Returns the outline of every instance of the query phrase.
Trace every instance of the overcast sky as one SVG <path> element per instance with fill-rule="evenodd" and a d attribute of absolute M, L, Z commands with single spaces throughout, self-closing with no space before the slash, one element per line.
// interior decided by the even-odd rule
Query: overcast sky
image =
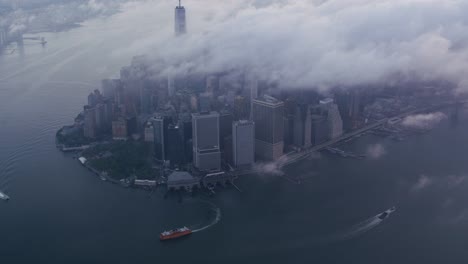
<path fill-rule="evenodd" d="M 468 32 L 468 1 L 432 0 L 334 0 L 324 1 L 296 0 L 244 0 L 228 1 L 206 0 L 183 0 L 187 13 L 189 34 L 182 38 L 173 39 L 173 9 L 177 1 L 160 0 L 128 4 L 120 18 L 127 19 L 131 25 L 138 26 L 141 19 L 150 16 L 154 18 L 154 30 L 146 38 L 136 40 L 132 46 L 116 52 L 137 53 L 143 51 L 155 57 L 179 62 L 181 66 L 177 70 L 181 71 L 193 67 L 201 71 L 221 71 L 236 68 L 248 69 L 269 80 L 279 80 L 285 86 L 308 87 L 329 87 L 339 85 L 345 86 L 387 82 L 396 76 L 401 78 L 429 80 L 443 79 L 453 81 L 463 89 L 467 86 L 468 56 L 467 50 Z"/>
<path fill-rule="evenodd" d="M 234 0 L 230 1 L 208 0 L 182 0 L 187 10 L 188 34 L 180 38 L 173 38 L 174 10 L 177 0 L 150 0 L 125 3 L 121 13 L 111 18 L 119 25 L 138 30 L 147 30 L 145 37 L 137 39 L 128 47 L 114 51 L 115 57 L 124 54 L 148 54 L 154 58 L 170 61 L 179 66 L 167 70 L 184 72 L 188 69 L 204 72 L 223 71 L 242 69 L 255 73 L 264 79 L 280 81 L 281 86 L 322 88 L 391 82 L 396 77 L 404 79 L 437 80 L 441 79 L 452 81 L 462 89 L 468 89 L 468 0 Z M 99 3 L 99 0 L 91 0 L 91 4 Z"/>

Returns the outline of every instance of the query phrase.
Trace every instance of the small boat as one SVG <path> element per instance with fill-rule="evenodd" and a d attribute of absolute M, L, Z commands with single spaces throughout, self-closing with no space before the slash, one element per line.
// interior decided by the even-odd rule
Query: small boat
<path fill-rule="evenodd" d="M 183 228 L 180 228 L 168 231 L 165 231 L 160 234 L 160 240 L 162 241 L 179 238 L 185 236 L 192 234 L 192 230 L 186 227 L 181 227 Z"/>
<path fill-rule="evenodd" d="M 385 211 L 377 216 L 380 220 L 382 220 L 386 219 L 389 215 L 395 211 L 396 211 L 396 207 L 392 206 L 394 207 L 392 207 L 389 209 Z"/>
<path fill-rule="evenodd" d="M 3 200 L 7 201 L 11 198 L 9 196 L 1 192 L 0 193 L 0 199 Z"/>

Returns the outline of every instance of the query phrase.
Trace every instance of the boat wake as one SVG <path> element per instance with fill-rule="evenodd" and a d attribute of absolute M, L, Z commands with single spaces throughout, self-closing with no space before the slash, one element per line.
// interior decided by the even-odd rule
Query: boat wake
<path fill-rule="evenodd" d="M 203 231 L 217 224 L 221 219 L 221 212 L 220 208 L 216 207 L 215 205 L 210 203 L 211 207 L 212 205 L 210 212 L 214 213 L 214 216 L 212 220 L 206 225 L 196 229 L 192 229 L 193 234 L 194 233 L 198 232 Z"/>
<path fill-rule="evenodd" d="M 393 207 L 388 210 L 384 212 L 367 219 L 357 224 L 352 227 L 346 232 L 338 237 L 339 240 L 348 240 L 359 236 L 373 229 L 379 225 L 389 217 L 391 213 L 393 213 L 396 209 Z"/>
<path fill-rule="evenodd" d="M 349 231 L 348 231 L 342 235 L 341 235 L 340 239 L 343 240 L 348 240 L 354 238 L 363 234 L 371 230 L 379 225 L 383 220 L 378 218 L 378 215 L 361 222 L 361 223 L 354 225 Z"/>

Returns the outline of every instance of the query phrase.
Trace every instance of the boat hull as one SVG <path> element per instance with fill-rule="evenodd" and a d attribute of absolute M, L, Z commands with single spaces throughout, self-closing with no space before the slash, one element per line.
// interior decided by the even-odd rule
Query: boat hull
<path fill-rule="evenodd" d="M 193 232 L 190 230 L 186 230 L 188 231 L 179 232 L 168 235 L 160 235 L 160 240 L 163 241 L 175 239 L 190 235 Z"/>

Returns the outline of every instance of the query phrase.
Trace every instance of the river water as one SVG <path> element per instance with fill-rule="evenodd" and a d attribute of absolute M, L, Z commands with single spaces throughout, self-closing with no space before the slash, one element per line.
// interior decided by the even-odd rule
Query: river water
<path fill-rule="evenodd" d="M 112 19 L 88 21 L 85 26 L 67 32 L 42 34 L 49 42 L 45 47 L 27 42 L 24 49 L 0 56 L 0 190 L 11 196 L 10 202 L 0 202 L 0 262 L 7 263 L 154 263 L 161 261 L 172 263 L 318 263 L 467 263 L 468 223 L 468 137 L 468 118 L 464 113 L 457 122 L 443 121 L 430 133 L 398 142 L 366 135 L 345 147 L 360 153 L 379 143 L 382 156 L 361 160 L 344 159 L 324 154 L 305 160 L 286 169 L 287 176 L 301 179 L 300 184 L 275 176 L 249 175 L 237 181 L 242 193 L 234 189 L 221 190 L 214 198 L 185 197 L 181 203 L 174 196 L 164 200 L 162 191 L 151 193 L 142 190 L 126 189 L 101 181 L 83 168 L 70 156 L 57 151 L 54 142 L 55 131 L 63 125 L 70 124 L 85 103 L 87 94 L 100 86 L 100 79 L 117 75 L 121 66 L 129 64 L 132 54 L 115 54 L 116 50 L 131 45 L 131 39 L 139 37 L 144 31 L 121 30 L 113 26 Z M 162 244 L 158 239 L 158 233 L 165 229 L 184 225 L 201 230 L 187 238 Z M 384 221 L 378 220 L 375 215 L 395 205 L 398 209 Z"/>

